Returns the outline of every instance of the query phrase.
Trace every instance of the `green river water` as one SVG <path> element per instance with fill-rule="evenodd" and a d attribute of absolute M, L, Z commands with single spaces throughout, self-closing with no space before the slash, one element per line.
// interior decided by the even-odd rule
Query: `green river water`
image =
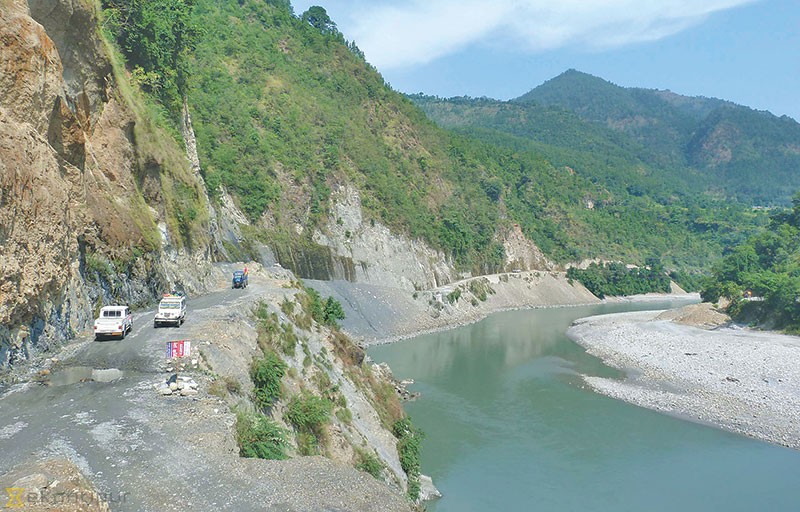
<path fill-rule="evenodd" d="M 422 458 L 423 473 L 431 475 L 445 497 L 428 505 L 429 512 L 502 511 L 800 511 L 800 452 L 761 442 L 610 399 L 583 388 L 579 374 L 621 377 L 621 373 L 607 367 L 565 336 L 570 323 L 577 318 L 603 313 L 672 307 L 680 303 L 663 302 L 530 310 L 498 313 L 477 324 L 370 349 L 371 358 L 389 363 L 397 378 L 414 378 L 411 390 L 423 395 L 405 408 L 426 434 Z"/>

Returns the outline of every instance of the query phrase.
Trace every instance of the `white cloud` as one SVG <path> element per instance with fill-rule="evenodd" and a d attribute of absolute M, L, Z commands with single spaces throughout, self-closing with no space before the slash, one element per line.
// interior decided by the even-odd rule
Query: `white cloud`
<path fill-rule="evenodd" d="M 536 52 L 574 45 L 592 49 L 600 49 L 659 39 L 671 35 L 703 21 L 712 13 L 753 2 L 757 0 L 463 0 L 341 1 L 324 3 L 347 38 L 355 40 L 370 62 L 383 70 L 423 64 L 459 51 L 473 44 L 490 44 Z"/>

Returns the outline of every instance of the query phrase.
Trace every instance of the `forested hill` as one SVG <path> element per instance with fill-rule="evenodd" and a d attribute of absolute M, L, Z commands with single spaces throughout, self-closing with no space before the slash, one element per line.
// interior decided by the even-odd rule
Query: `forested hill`
<path fill-rule="evenodd" d="M 558 145 L 557 132 L 550 144 L 530 145 L 527 139 L 496 131 L 484 140 L 440 128 L 407 98 L 391 89 L 354 43 L 348 42 L 320 6 L 296 14 L 286 0 L 154 0 L 140 4 L 107 1 L 109 21 L 135 80 L 174 120 L 180 118 L 180 93 L 185 92 L 195 128 L 202 171 L 212 201 L 227 205 L 226 190 L 250 222 L 241 236 L 289 249 L 305 261 L 323 237 L 338 230 L 342 247 L 353 242 L 343 220 L 331 201 L 339 191 L 357 189 L 365 225 L 381 225 L 443 252 L 456 268 L 478 272 L 498 271 L 508 264 L 502 237 L 516 226 L 556 263 L 596 258 L 642 263 L 647 257 L 660 256 L 667 267 L 702 267 L 719 255 L 726 244 L 738 241 L 759 216 L 746 209 L 688 196 L 694 177 L 687 175 L 687 184 L 667 182 L 646 167 L 644 159 L 629 158 L 644 146 L 628 135 L 588 123 L 563 109 L 553 117 L 573 129 L 569 144 Z M 157 13 L 173 12 L 173 19 Z"/>
<path fill-rule="evenodd" d="M 619 87 L 600 78 L 570 69 L 512 101 L 521 104 L 533 103 L 547 107 L 558 107 L 574 113 L 582 119 L 628 135 L 643 145 L 647 151 L 636 155 L 652 165 L 676 172 L 686 168 L 694 169 L 709 178 L 708 190 L 720 196 L 759 205 L 788 204 L 795 191 L 800 188 L 800 123 L 786 116 L 780 117 L 717 99 L 683 96 L 667 91 Z"/>

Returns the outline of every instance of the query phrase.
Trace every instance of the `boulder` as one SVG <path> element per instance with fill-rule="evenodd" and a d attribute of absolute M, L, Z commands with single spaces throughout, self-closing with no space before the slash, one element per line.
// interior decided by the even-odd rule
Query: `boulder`
<path fill-rule="evenodd" d="M 429 501 L 443 497 L 441 493 L 434 485 L 431 477 L 426 475 L 420 475 L 420 486 L 419 501 Z"/>

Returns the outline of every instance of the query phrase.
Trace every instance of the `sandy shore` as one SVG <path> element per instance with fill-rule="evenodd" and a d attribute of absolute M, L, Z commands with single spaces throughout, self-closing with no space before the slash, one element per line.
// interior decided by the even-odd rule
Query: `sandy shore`
<path fill-rule="evenodd" d="M 598 392 L 645 407 L 710 423 L 735 432 L 800 450 L 800 337 L 729 327 L 713 330 L 705 330 L 672 322 L 659 310 L 590 317 L 576 321 L 568 332 L 569 336 L 611 366 L 627 371 L 629 376 L 623 381 L 588 376 L 584 379 Z"/>

